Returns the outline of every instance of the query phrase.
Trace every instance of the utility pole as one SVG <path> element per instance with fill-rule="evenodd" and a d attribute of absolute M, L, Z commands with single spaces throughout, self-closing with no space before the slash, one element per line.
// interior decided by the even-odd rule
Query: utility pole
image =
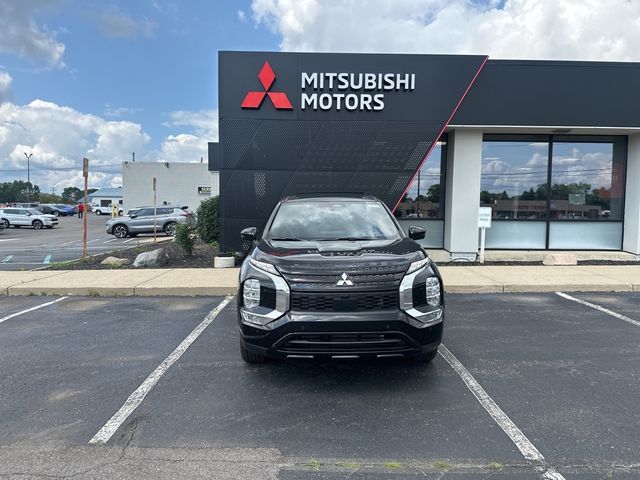
<path fill-rule="evenodd" d="M 86 260 L 87 252 L 87 208 L 88 186 L 88 177 L 89 161 L 87 158 L 83 158 L 83 166 L 84 188 L 84 208 L 82 213 L 83 219 L 83 243 L 82 258 Z"/>
<path fill-rule="evenodd" d="M 135 162 L 135 152 L 132 152 L 132 161 Z"/>
<path fill-rule="evenodd" d="M 31 191 L 30 176 L 30 159 L 32 155 L 32 152 L 28 154 L 25 152 L 23 152 L 25 156 L 27 159 L 27 167 L 28 177 L 27 184 L 28 182 L 27 189 L 27 201 L 30 202 L 31 198 L 30 193 L 31 195 L 30 189 Z"/>

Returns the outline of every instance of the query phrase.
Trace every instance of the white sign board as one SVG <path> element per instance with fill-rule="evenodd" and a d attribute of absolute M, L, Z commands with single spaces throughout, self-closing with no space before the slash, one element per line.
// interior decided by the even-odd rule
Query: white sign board
<path fill-rule="evenodd" d="M 478 228 L 491 228 L 492 212 L 492 207 L 479 207 L 478 224 Z"/>

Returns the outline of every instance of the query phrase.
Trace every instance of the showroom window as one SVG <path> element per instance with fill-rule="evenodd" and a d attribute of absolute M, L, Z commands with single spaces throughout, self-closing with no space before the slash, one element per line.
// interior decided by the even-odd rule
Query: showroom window
<path fill-rule="evenodd" d="M 576 249 L 621 249 L 626 153 L 626 137 L 485 135 L 483 145 L 480 205 L 492 207 L 494 224 L 487 234 L 487 248 Z"/>
<path fill-rule="evenodd" d="M 405 232 L 411 224 L 421 226 L 427 230 L 426 238 L 420 242 L 424 247 L 442 248 L 444 241 L 444 218 L 446 150 L 446 135 L 433 149 L 409 187 L 404 197 L 394 212 Z"/>

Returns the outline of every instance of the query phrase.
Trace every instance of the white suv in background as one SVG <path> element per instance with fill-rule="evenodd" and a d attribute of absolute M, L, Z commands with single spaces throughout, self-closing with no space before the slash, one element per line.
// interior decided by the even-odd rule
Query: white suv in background
<path fill-rule="evenodd" d="M 58 224 L 58 218 L 53 215 L 44 214 L 34 209 L 14 207 L 8 207 L 6 208 L 0 208 L 0 221 L 4 224 L 5 228 L 12 226 L 19 228 L 23 226 L 30 226 L 35 229 L 52 228 Z"/>

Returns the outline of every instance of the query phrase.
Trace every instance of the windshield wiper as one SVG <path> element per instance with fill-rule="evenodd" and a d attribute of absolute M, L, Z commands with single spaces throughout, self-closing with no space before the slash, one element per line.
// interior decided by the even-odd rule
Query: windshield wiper
<path fill-rule="evenodd" d="M 354 237 L 341 237 L 322 239 L 322 241 L 364 241 L 375 240 L 375 238 L 367 237 L 358 237 L 352 236 Z"/>
<path fill-rule="evenodd" d="M 269 239 L 273 241 L 303 241 L 302 239 L 295 237 L 273 237 Z"/>

